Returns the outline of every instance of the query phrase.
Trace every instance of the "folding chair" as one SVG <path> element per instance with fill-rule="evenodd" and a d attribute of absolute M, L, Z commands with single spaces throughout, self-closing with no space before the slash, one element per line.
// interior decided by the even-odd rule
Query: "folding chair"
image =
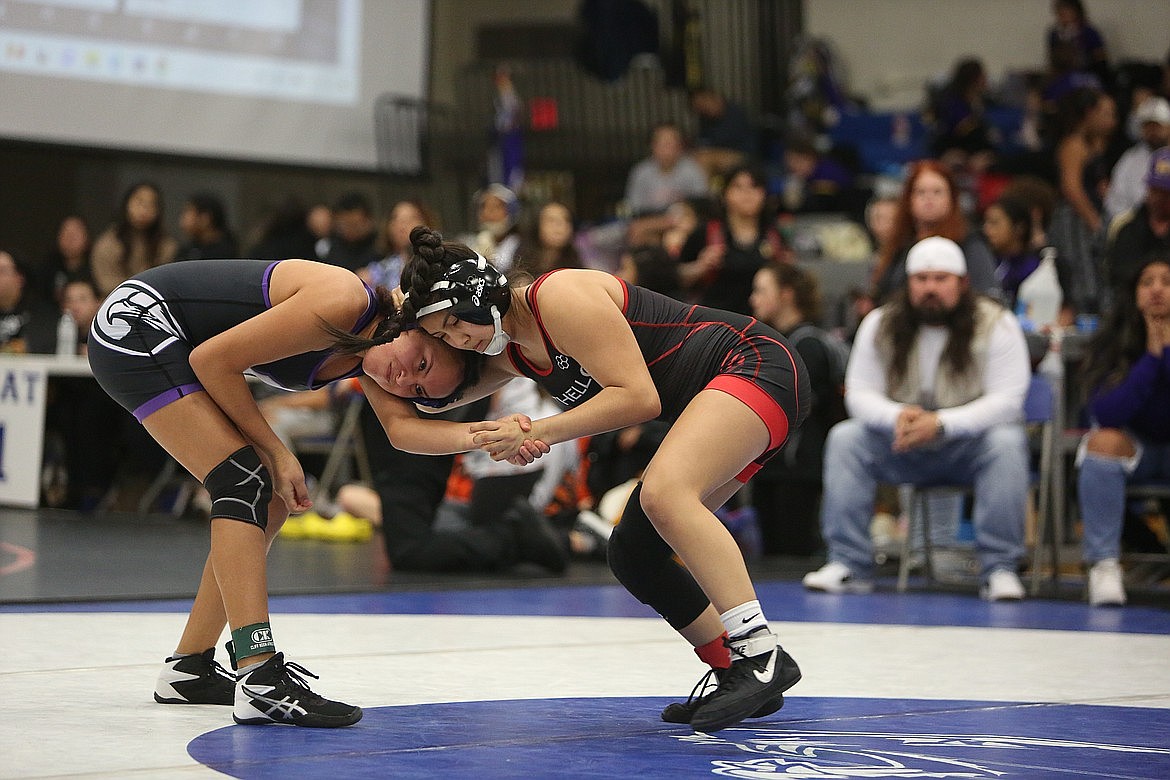
<path fill-rule="evenodd" d="M 1139 567 L 1131 567 L 1127 574 L 1127 579 L 1141 580 L 1133 584 L 1155 584 L 1170 576 L 1170 544 L 1164 553 L 1127 553 L 1122 556 L 1127 563 L 1139 564 Z M 1170 484 L 1162 483 L 1128 484 L 1125 494 L 1127 504 L 1132 501 L 1152 501 L 1158 503 L 1164 514 L 1170 506 Z"/>
<path fill-rule="evenodd" d="M 1037 506 L 1038 528 L 1043 529 L 1047 524 L 1046 520 L 1050 512 L 1055 434 L 1055 397 L 1052 385 L 1042 374 L 1033 372 L 1024 403 L 1024 419 L 1030 429 L 1039 428 L 1038 442 L 1034 442 L 1033 451 L 1038 450 L 1038 466 L 1031 476 L 1031 483 L 1038 489 Z M 927 585 L 934 581 L 932 532 L 928 498 L 941 493 L 969 493 L 972 485 L 955 483 L 922 483 L 910 485 L 911 493 L 907 508 L 909 522 L 902 544 L 897 585 L 898 591 L 905 591 L 908 585 L 916 520 L 921 523 L 924 559 L 924 575 Z M 1037 578 L 1039 554 L 1039 541 L 1037 541 L 1033 573 L 1033 592 L 1038 587 Z"/>
<path fill-rule="evenodd" d="M 319 478 L 313 500 L 317 503 L 327 500 L 338 486 L 350 478 L 352 466 L 356 465 L 359 479 L 368 483 L 372 482 L 372 472 L 360 428 L 361 409 L 367 401 L 362 393 L 354 393 L 344 402 L 341 408 L 335 433 L 328 436 L 314 436 L 299 438 L 295 442 L 297 452 L 326 454 L 326 459 Z"/>

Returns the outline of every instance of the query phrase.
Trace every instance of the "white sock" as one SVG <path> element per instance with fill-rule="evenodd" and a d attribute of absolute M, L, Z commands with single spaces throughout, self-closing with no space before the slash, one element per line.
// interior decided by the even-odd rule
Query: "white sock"
<path fill-rule="evenodd" d="M 264 661 L 256 662 L 242 668 L 237 671 L 237 679 L 241 679 L 254 670 L 263 665 Z"/>
<path fill-rule="evenodd" d="M 735 607 L 720 615 L 721 621 L 730 638 L 742 637 L 761 627 L 767 629 L 767 621 L 758 600 L 754 600 Z"/>

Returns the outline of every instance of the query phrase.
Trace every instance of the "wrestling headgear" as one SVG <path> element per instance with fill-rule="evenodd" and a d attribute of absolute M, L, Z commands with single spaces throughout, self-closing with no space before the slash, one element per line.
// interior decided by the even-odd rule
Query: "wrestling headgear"
<path fill-rule="evenodd" d="M 477 254 L 475 258 L 461 260 L 448 268 L 439 281 L 435 282 L 430 289 L 430 294 L 442 296 L 432 302 L 417 309 L 415 315 L 416 319 L 435 312 L 452 309 L 451 314 L 457 318 L 474 324 L 494 326 L 494 336 L 482 352 L 488 355 L 497 355 L 503 351 L 510 338 L 502 329 L 501 318 L 508 310 L 511 300 L 510 291 L 506 277 Z"/>

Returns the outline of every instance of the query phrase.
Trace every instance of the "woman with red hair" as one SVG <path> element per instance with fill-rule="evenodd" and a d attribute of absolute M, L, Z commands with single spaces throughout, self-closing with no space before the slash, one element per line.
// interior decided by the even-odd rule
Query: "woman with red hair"
<path fill-rule="evenodd" d="M 976 291 L 999 297 L 994 257 L 979 232 L 972 229 L 959 204 L 958 190 L 950 171 L 939 161 L 928 159 L 915 162 L 910 167 L 900 196 L 892 235 L 879 249 L 877 262 L 871 277 L 871 293 L 876 306 L 884 303 L 894 291 L 906 283 L 905 260 L 910 247 L 928 236 L 942 236 L 959 244 L 965 255 L 970 282 Z"/>

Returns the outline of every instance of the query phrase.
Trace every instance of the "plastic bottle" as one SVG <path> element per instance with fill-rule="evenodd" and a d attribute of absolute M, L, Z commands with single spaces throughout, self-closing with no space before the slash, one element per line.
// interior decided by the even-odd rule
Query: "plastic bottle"
<path fill-rule="evenodd" d="M 77 328 L 76 323 L 70 313 L 66 312 L 60 317 L 57 329 L 57 339 L 56 354 L 74 356 L 77 354 Z"/>
<path fill-rule="evenodd" d="M 1055 249 L 1046 246 L 1042 251 L 1039 266 L 1021 283 L 1017 292 L 1017 309 L 1022 312 L 1035 329 L 1042 330 L 1055 326 L 1058 320 L 1063 298 L 1055 265 Z"/>

